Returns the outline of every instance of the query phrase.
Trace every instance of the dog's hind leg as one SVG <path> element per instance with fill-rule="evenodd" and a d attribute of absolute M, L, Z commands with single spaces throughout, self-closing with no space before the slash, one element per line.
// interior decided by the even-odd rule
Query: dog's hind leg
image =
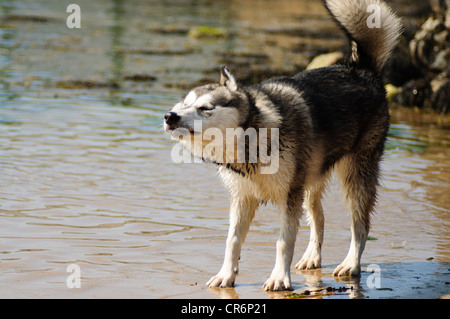
<path fill-rule="evenodd" d="M 300 261 L 296 265 L 295 267 L 301 270 L 306 269 L 313 269 L 321 267 L 321 249 L 323 241 L 324 231 L 324 217 L 321 202 L 322 195 L 324 188 L 324 184 L 321 184 L 320 186 L 312 190 L 307 190 L 305 193 L 304 206 L 306 210 L 310 228 L 310 240 L 307 248 Z"/>
<path fill-rule="evenodd" d="M 221 269 L 218 274 L 210 279 L 206 284 L 208 287 L 218 287 L 225 288 L 233 286 L 238 272 L 238 262 L 240 257 L 241 247 L 245 239 L 256 210 L 260 203 L 256 199 L 235 197 L 232 196 L 230 208 L 230 223 L 226 246 L 224 261 Z"/>
<path fill-rule="evenodd" d="M 333 276 L 359 276 L 361 271 L 360 266 L 360 261 L 366 242 L 370 227 L 370 216 L 374 208 L 376 200 L 376 188 L 378 183 L 379 165 L 379 161 L 381 154 L 377 155 L 376 152 L 366 152 L 358 155 L 354 154 L 344 157 L 340 162 L 338 168 L 338 173 L 342 180 L 344 193 L 350 206 L 352 221 L 351 231 L 352 235 L 349 252 L 344 260 L 334 271 Z"/>

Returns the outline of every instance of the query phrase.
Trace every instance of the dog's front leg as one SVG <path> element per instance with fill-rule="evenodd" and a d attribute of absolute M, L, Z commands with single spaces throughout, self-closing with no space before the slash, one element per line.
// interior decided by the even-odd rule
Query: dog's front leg
<path fill-rule="evenodd" d="M 219 273 L 208 281 L 206 285 L 210 287 L 219 287 L 223 288 L 232 287 L 234 284 L 235 278 L 238 272 L 238 263 L 240 255 L 241 247 L 245 239 L 247 234 L 256 209 L 258 206 L 258 202 L 254 199 L 236 197 L 238 198 L 231 198 L 230 215 L 230 225 L 226 245 L 225 255 L 223 265 Z"/>
<path fill-rule="evenodd" d="M 269 291 L 292 290 L 292 287 L 290 273 L 290 268 L 293 257 L 295 244 L 298 228 L 299 217 L 301 204 L 299 208 L 298 206 L 293 207 L 289 205 L 284 209 L 282 209 L 281 216 L 281 230 L 279 238 L 276 245 L 276 260 L 275 265 L 270 277 L 263 286 L 264 291 Z"/>

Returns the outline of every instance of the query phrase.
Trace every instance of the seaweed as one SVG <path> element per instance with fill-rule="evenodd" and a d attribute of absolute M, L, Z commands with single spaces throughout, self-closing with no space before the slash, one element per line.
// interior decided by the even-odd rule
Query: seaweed
<path fill-rule="evenodd" d="M 348 293 L 354 290 L 353 286 L 349 287 L 339 287 L 335 288 L 335 287 L 328 286 L 328 287 L 318 289 L 310 290 L 307 289 L 299 293 L 292 293 L 288 295 L 287 294 L 287 298 L 292 299 L 297 299 L 315 297 L 320 297 L 329 295 L 333 295 L 337 293 Z"/>

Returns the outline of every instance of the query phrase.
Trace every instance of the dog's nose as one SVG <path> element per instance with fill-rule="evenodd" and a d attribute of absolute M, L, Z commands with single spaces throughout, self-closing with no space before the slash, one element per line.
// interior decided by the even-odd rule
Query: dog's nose
<path fill-rule="evenodd" d="M 177 123 L 180 119 L 180 116 L 176 115 L 178 114 L 174 112 L 168 112 L 164 117 L 167 124 L 170 125 Z"/>

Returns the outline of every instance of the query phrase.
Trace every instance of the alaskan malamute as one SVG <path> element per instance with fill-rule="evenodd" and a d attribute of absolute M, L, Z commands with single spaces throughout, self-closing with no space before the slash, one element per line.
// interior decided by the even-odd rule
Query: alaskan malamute
<path fill-rule="evenodd" d="M 325 7 L 348 37 L 351 51 L 345 64 L 305 71 L 292 77 L 275 78 L 253 86 L 241 86 L 225 66 L 221 67 L 220 82 L 195 88 L 165 115 L 164 128 L 195 156 L 218 166 L 219 173 L 231 193 L 230 224 L 223 266 L 218 273 L 207 282 L 208 287 L 232 287 L 237 273 L 241 248 L 256 210 L 261 203 L 272 202 L 279 207 L 281 219 L 280 236 L 276 244 L 276 262 L 270 277 L 263 286 L 264 290 L 292 290 L 290 272 L 299 221 L 304 207 L 310 224 L 310 240 L 306 252 L 296 265 L 297 269 L 313 269 L 321 266 L 321 249 L 324 232 L 324 218 L 321 203 L 322 194 L 331 171 L 335 168 L 342 182 L 346 199 L 352 212 L 351 241 L 347 257 L 334 271 L 334 276 L 359 276 L 361 259 L 370 227 L 370 217 L 375 205 L 380 163 L 389 125 L 389 114 L 382 74 L 385 63 L 396 44 L 401 27 L 399 20 L 387 5 L 379 0 L 323 0 Z M 225 140 L 229 129 L 235 130 L 231 141 L 244 137 L 244 160 L 238 160 L 235 151 L 237 147 Z M 267 157 L 273 158 L 276 153 L 277 168 L 264 172 L 268 165 Z M 216 143 L 211 147 L 211 133 L 207 139 L 204 133 L 214 127 Z M 266 149 L 265 156 L 261 156 L 261 149 Z M 256 155 L 249 154 L 256 149 Z"/>

